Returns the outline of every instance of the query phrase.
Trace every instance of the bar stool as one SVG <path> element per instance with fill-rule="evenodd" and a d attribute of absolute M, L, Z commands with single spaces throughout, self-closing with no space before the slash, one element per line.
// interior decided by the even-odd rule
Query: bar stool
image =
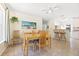
<path fill-rule="evenodd" d="M 60 32 L 60 39 L 62 39 L 60 40 L 65 39 L 66 42 L 66 32 L 64 31 L 62 32 Z"/>

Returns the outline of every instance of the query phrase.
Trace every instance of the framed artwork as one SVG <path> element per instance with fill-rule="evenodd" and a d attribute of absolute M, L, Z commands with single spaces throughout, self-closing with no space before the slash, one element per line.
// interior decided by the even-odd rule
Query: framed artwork
<path fill-rule="evenodd" d="M 22 21 L 22 28 L 29 29 L 36 29 L 36 22 L 32 22 L 26 21 Z"/>

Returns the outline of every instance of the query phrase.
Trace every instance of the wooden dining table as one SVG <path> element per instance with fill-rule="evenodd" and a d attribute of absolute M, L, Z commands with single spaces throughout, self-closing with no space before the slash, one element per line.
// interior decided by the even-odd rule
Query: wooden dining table
<path fill-rule="evenodd" d="M 29 48 L 28 50 L 29 45 L 29 41 L 32 40 L 32 41 L 35 40 L 39 39 L 39 43 L 40 41 L 40 34 L 38 33 L 33 33 L 35 34 L 31 33 L 24 33 L 24 37 L 23 46 L 24 55 L 28 55 L 28 52 Z M 48 38 L 48 35 L 45 37 Z M 51 46 L 51 43 L 48 45 Z M 48 41 L 51 42 L 51 40 Z M 40 47 L 40 44 L 39 45 Z"/>

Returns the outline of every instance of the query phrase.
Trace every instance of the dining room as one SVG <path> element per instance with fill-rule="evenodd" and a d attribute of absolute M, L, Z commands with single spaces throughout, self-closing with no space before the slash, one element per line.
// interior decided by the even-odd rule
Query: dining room
<path fill-rule="evenodd" d="M 65 4 L 66 3 L 32 3 L 34 4 L 30 3 L 5 3 L 4 6 L 8 7 L 7 8 L 5 11 L 8 16 L 6 16 L 7 21 L 8 19 L 8 23 L 7 27 L 8 25 L 7 34 L 6 32 L 8 39 L 7 41 L 6 39 L 7 48 L 2 54 L 2 56 L 66 56 L 79 55 L 79 49 L 78 51 L 79 47 L 78 46 L 79 40 L 75 40 L 77 39 L 76 38 L 78 39 L 78 32 L 76 33 L 74 33 L 74 31 L 78 31 L 79 26 L 78 22 L 79 16 L 78 12 L 79 8 L 78 9 L 79 5 L 78 3 L 72 3 L 74 4 L 69 3 Z M 3 6 L 3 4 L 1 5 Z"/>

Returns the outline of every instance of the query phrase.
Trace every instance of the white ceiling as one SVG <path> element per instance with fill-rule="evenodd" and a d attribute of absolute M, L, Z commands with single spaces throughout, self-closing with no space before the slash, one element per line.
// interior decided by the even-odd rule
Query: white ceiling
<path fill-rule="evenodd" d="M 14 3 L 16 4 L 12 3 L 8 3 L 7 5 L 10 10 L 12 10 L 24 13 L 36 16 L 39 16 L 45 19 L 52 19 L 56 17 L 58 17 L 62 15 L 63 15 L 67 17 L 72 17 L 79 16 L 79 4 L 75 3 Z M 41 10 L 45 9 L 48 9 L 48 7 L 53 7 L 51 6 L 56 6 L 59 8 L 52 13 L 48 14 L 44 13 L 46 12 Z"/>

